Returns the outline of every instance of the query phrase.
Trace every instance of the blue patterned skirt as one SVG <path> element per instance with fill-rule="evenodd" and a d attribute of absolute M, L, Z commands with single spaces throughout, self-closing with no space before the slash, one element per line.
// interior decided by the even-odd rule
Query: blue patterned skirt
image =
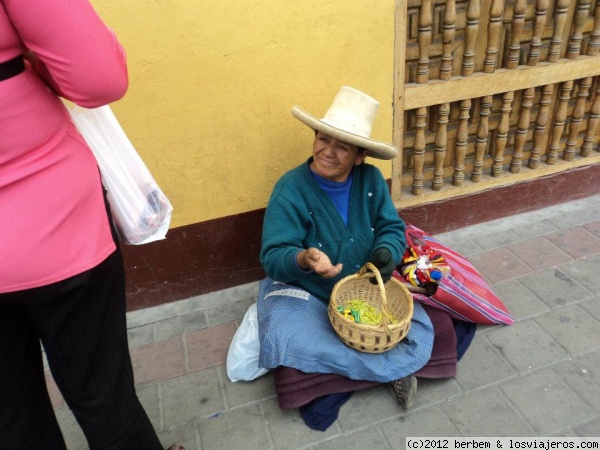
<path fill-rule="evenodd" d="M 260 347 L 259 366 L 268 369 L 273 369 L 280 366 L 291 367 L 306 373 L 334 373 L 351 379 L 379 382 L 390 382 L 414 373 L 424 366 L 430 359 L 433 343 L 434 333 L 432 324 L 428 316 L 418 302 L 414 302 L 414 311 L 409 334 L 395 348 L 383 353 L 367 353 L 358 351 L 344 344 L 335 332 L 328 318 L 327 305 L 303 289 L 265 278 L 260 284 L 257 306 Z"/>

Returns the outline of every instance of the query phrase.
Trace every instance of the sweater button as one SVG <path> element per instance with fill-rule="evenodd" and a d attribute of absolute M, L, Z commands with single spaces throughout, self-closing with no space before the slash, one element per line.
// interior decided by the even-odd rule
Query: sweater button
<path fill-rule="evenodd" d="M 355 270 L 358 270 L 362 267 L 360 265 L 355 265 Z"/>
<path fill-rule="evenodd" d="M 350 243 L 354 243 L 354 239 L 352 238 L 350 238 L 348 242 Z"/>

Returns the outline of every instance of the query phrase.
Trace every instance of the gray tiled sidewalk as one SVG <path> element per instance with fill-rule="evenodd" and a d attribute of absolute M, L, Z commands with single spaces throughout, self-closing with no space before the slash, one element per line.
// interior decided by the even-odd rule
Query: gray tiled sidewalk
<path fill-rule="evenodd" d="M 388 385 L 357 392 L 341 410 L 337 422 L 325 432 L 312 431 L 304 423 L 297 410 L 279 409 L 269 374 L 252 382 L 231 383 L 227 378 L 224 363 L 230 340 L 247 308 L 256 298 L 258 284 L 254 283 L 128 314 L 130 342 L 139 394 L 164 444 L 179 442 L 188 450 L 239 449 L 404 449 L 405 436 L 600 436 L 600 195 L 435 236 L 470 259 L 494 287 L 516 321 L 512 326 L 479 326 L 473 343 L 459 364 L 457 377 L 445 380 L 420 380 L 415 407 L 406 414 L 397 404 Z M 85 440 L 56 390 L 51 387 L 59 419 L 71 449 L 86 449 Z"/>

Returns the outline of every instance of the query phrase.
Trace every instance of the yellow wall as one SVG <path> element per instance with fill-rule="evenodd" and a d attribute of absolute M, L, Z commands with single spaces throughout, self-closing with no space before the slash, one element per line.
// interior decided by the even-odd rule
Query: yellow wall
<path fill-rule="evenodd" d="M 306 159 L 311 153 L 312 131 L 291 116 L 290 109 L 294 104 L 319 117 L 323 115 L 341 85 L 348 85 L 364 91 L 380 101 L 381 105 L 372 136 L 391 143 L 394 63 L 394 2 L 390 0 L 218 0 L 101 0 L 92 1 L 108 25 L 116 32 L 128 55 L 130 88 L 125 98 L 112 106 L 123 127 L 174 206 L 171 228 L 264 208 L 274 183 L 283 173 Z M 391 162 L 380 162 L 372 159 L 387 177 L 391 177 Z"/>

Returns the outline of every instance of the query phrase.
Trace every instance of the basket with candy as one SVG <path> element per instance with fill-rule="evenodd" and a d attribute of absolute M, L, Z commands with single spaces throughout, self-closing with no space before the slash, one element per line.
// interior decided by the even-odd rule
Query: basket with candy
<path fill-rule="evenodd" d="M 408 333 L 413 312 L 413 299 L 406 286 L 395 278 L 384 284 L 377 268 L 370 263 L 366 263 L 357 273 L 344 278 L 337 283 L 333 289 L 328 308 L 328 316 L 335 331 L 344 343 L 357 350 L 370 353 L 382 353 L 395 347 Z M 376 278 L 377 284 L 370 283 L 370 278 Z"/>

